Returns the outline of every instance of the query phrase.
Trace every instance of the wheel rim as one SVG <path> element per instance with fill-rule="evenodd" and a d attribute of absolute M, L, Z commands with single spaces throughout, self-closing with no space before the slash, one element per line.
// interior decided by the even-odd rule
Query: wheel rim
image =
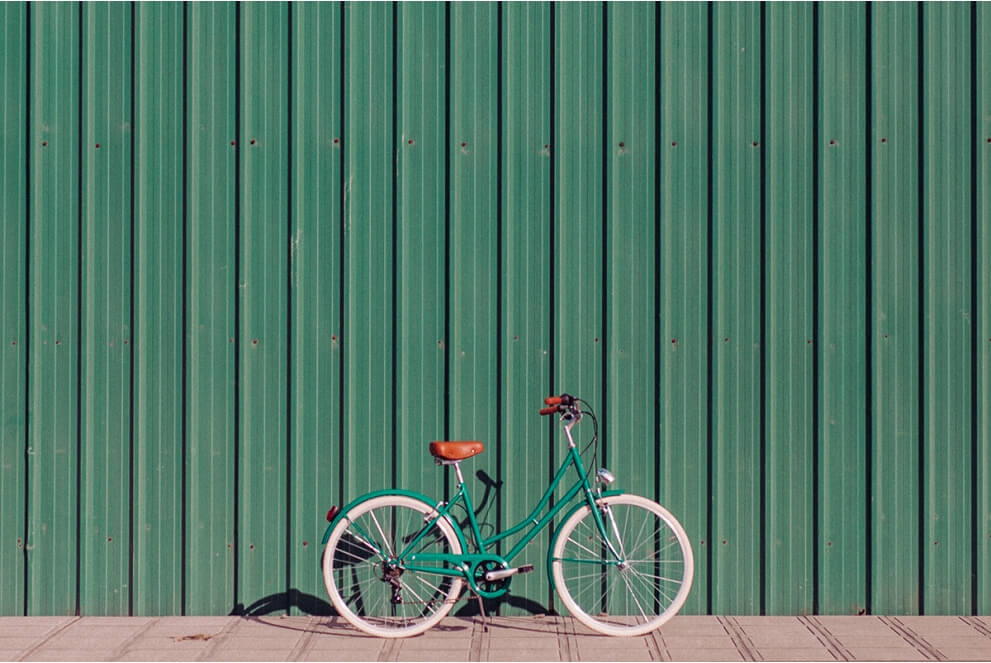
<path fill-rule="evenodd" d="M 657 628 L 677 613 L 687 596 L 693 573 L 693 563 L 690 545 L 682 527 L 666 510 L 651 501 L 633 496 L 620 496 L 599 502 L 606 506 L 601 512 L 609 540 L 603 540 L 591 511 L 587 507 L 578 511 L 565 524 L 555 544 L 553 559 L 553 572 L 561 598 L 573 616 L 597 631 L 614 635 L 638 635 Z"/>
<path fill-rule="evenodd" d="M 425 527 L 424 517 L 433 512 L 433 508 L 414 499 L 393 496 L 373 499 L 354 508 L 341 520 L 328 541 L 324 565 L 324 576 L 331 599 L 340 615 L 362 631 L 385 637 L 401 637 L 415 634 L 430 628 L 448 612 L 460 593 L 462 582 L 460 578 L 416 571 L 407 568 L 396 557 Z M 435 524 L 419 541 L 411 553 L 461 553 L 461 546 L 450 525 L 442 520 Z"/>

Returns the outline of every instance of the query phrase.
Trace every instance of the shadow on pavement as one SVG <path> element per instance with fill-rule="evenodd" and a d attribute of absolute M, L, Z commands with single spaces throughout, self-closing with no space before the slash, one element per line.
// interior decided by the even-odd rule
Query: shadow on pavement
<path fill-rule="evenodd" d="M 296 608 L 303 613 L 316 616 L 331 616 L 337 614 L 332 605 L 319 597 L 302 592 L 296 589 L 292 589 L 288 591 L 266 596 L 245 607 L 243 603 L 237 603 L 229 614 L 233 616 L 263 616 L 275 613 L 284 613 L 291 608 Z"/>

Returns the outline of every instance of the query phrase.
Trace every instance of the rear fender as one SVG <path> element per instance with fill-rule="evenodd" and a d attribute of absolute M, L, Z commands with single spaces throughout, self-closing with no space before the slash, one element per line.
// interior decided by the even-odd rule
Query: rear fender
<path fill-rule="evenodd" d="M 419 501 L 437 510 L 441 503 L 422 494 L 402 489 L 392 489 L 388 490 L 374 491 L 361 496 L 343 507 L 326 529 L 322 539 L 322 545 L 326 546 L 332 531 L 341 519 L 354 507 L 374 498 L 393 495 L 408 497 Z M 462 551 L 468 552 L 467 544 L 460 526 L 449 516 L 445 513 L 444 517 L 452 527 L 462 547 Z"/>

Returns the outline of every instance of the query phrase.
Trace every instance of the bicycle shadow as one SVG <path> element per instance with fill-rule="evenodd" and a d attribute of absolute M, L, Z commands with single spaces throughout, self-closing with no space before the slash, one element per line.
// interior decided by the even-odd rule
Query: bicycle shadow
<path fill-rule="evenodd" d="M 496 531 L 496 524 L 490 521 L 494 516 L 494 507 L 498 500 L 498 496 L 504 481 L 494 479 L 483 470 L 476 470 L 475 477 L 484 485 L 484 491 L 481 497 L 476 503 L 474 509 L 475 520 L 483 532 L 488 529 Z M 470 527 L 470 521 L 466 512 L 464 517 L 457 521 L 463 531 L 468 532 Z"/>
<path fill-rule="evenodd" d="M 508 607 L 523 611 L 533 616 L 551 616 L 557 614 L 540 603 L 530 598 L 508 594 L 497 599 L 484 599 L 483 603 L 486 616 L 498 616 L 504 608 Z M 449 614 L 455 617 L 471 617 L 480 616 L 480 612 L 477 598 L 472 595 L 467 598 L 466 603 Z"/>
<path fill-rule="evenodd" d="M 286 614 L 294 608 L 304 614 L 315 616 L 338 616 L 337 612 L 327 600 L 291 587 L 289 590 L 261 597 L 250 604 L 236 603 L 229 614 L 230 616 L 259 617 L 277 614 Z M 491 521 L 503 482 L 496 480 L 479 468 L 474 475 L 484 485 L 484 493 L 475 508 L 475 516 L 480 528 L 496 529 L 495 523 Z M 552 615 L 557 614 L 546 606 L 530 598 L 508 594 L 497 599 L 484 599 L 483 604 L 486 615 L 499 615 L 502 609 L 508 607 L 534 615 Z M 452 611 L 451 615 L 457 617 L 475 617 L 481 614 L 478 601 L 473 595 L 467 593 L 461 597 L 465 604 Z M 356 540 L 343 541 L 346 558 L 361 562 L 371 554 L 366 547 Z M 460 524 L 464 529 L 470 526 L 466 515 Z"/>
<path fill-rule="evenodd" d="M 242 603 L 238 603 L 233 606 L 230 616 L 254 617 L 271 615 L 277 613 L 284 614 L 293 608 L 305 614 L 316 616 L 336 616 L 337 612 L 329 602 L 317 596 L 293 588 L 287 591 L 269 595 L 261 598 L 247 606 Z"/>
<path fill-rule="evenodd" d="M 294 608 L 304 614 L 315 616 L 338 616 L 337 612 L 329 602 L 317 596 L 303 592 L 297 589 L 290 590 L 263 597 L 246 606 L 242 603 L 234 604 L 229 616 L 260 617 L 272 615 L 282 615 Z M 520 596 L 507 595 L 498 599 L 487 599 L 483 601 L 486 614 L 490 616 L 497 615 L 504 608 L 509 607 L 533 615 L 552 615 L 556 614 L 540 603 L 532 599 Z M 465 595 L 462 599 L 463 605 L 451 612 L 451 616 L 460 617 L 474 617 L 480 615 L 478 601 L 472 595 Z"/>

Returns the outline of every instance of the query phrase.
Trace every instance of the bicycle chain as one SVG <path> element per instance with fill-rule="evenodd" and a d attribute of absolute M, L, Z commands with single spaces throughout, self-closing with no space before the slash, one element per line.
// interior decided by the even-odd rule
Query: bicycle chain
<path fill-rule="evenodd" d="M 475 573 L 474 583 L 468 578 L 464 578 L 463 590 L 468 589 L 469 593 L 479 597 L 492 598 L 506 594 L 509 578 L 493 581 L 484 581 L 484 574 L 489 566 L 495 565 L 504 569 L 504 564 L 501 559 L 493 558 L 476 564 L 470 572 Z M 424 601 L 407 601 L 401 595 L 403 587 L 400 580 L 402 572 L 395 572 L 398 570 L 384 570 L 384 575 L 380 580 L 392 586 L 392 593 L 391 604 L 396 605 L 426 605 L 438 603 L 436 600 Z M 485 597 L 474 589 L 473 584 L 478 587 L 482 583 L 495 586 L 495 590 L 479 587 L 486 594 L 492 594 L 497 596 Z M 445 599 L 439 603 L 448 603 L 452 605 L 465 598 L 465 592 L 462 591 L 457 598 Z M 466 600 L 471 600 L 468 596 Z M 477 576 L 481 573 L 482 577 Z"/>
<path fill-rule="evenodd" d="M 459 596 L 453 599 L 445 599 L 441 601 L 434 600 L 432 601 L 413 601 L 401 600 L 395 605 L 416 605 L 445 604 L 449 604 L 453 605 L 463 599 L 463 595 L 459 594 Z M 394 597 L 396 591 L 394 589 Z M 401 587 L 400 589 L 397 591 L 401 591 Z"/>

